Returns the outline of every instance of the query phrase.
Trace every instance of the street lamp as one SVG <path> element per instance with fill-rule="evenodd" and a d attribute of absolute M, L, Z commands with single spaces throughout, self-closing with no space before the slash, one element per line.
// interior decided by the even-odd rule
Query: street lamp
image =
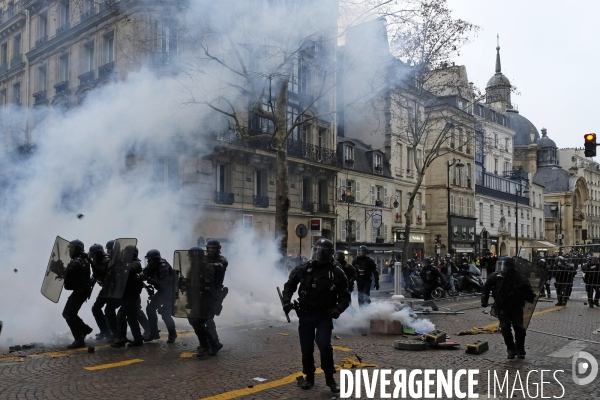
<path fill-rule="evenodd" d="M 459 160 L 461 159 L 452 159 L 452 161 L 447 163 L 447 180 L 448 178 L 447 185 L 447 215 L 448 245 L 448 251 L 452 254 L 452 246 L 451 231 L 452 229 L 451 224 L 450 201 L 450 167 L 454 165 L 457 168 L 461 169 L 466 165 Z"/>
<path fill-rule="evenodd" d="M 518 196 L 523 196 L 523 194 L 529 194 L 529 190 L 526 186 L 524 191 L 523 188 L 523 183 L 518 183 L 520 184 L 516 184 L 515 191 L 515 215 L 516 219 L 515 226 L 516 248 L 516 254 L 515 254 L 518 258 L 519 254 L 519 241 L 518 220 Z"/>

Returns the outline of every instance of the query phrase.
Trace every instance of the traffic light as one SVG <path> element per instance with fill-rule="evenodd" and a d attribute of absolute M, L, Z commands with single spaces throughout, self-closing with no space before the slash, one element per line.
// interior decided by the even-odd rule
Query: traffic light
<path fill-rule="evenodd" d="M 585 157 L 595 157 L 596 155 L 596 134 L 594 133 L 589 133 L 585 135 L 584 136 L 585 143 L 584 146 L 584 153 Z"/>
<path fill-rule="evenodd" d="M 441 242 L 441 234 L 436 234 L 435 237 L 435 242 L 436 244 L 440 244 Z"/>

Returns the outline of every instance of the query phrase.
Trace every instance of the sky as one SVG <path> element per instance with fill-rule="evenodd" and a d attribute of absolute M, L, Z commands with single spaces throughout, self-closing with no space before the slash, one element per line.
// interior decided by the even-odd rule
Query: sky
<path fill-rule="evenodd" d="M 469 79 L 480 89 L 484 89 L 487 82 L 495 73 L 496 35 L 500 35 L 501 61 L 503 73 L 517 89 L 520 95 L 512 94 L 512 103 L 518 105 L 519 113 L 531 121 L 539 131 L 544 127 L 548 130 L 548 136 L 555 141 L 559 148 L 571 147 L 583 147 L 583 135 L 590 132 L 600 134 L 598 115 L 598 91 L 600 87 L 597 80 L 600 54 L 597 50 L 600 39 L 600 32 L 597 28 L 597 15 L 600 10 L 600 2 L 590 0 L 571 2 L 528 0 L 507 0 L 500 2 L 473 0 L 448 0 L 455 18 L 461 18 L 480 26 L 481 29 L 473 41 L 465 46 L 460 57 L 456 60 L 458 64 L 466 66 Z"/>

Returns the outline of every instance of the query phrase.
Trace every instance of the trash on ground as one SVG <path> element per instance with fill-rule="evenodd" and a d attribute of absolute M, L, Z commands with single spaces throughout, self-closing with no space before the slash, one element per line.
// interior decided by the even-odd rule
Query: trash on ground
<path fill-rule="evenodd" d="M 267 379 L 260 377 L 256 377 L 254 378 L 253 379 L 253 380 L 261 382 L 267 381 Z"/>
<path fill-rule="evenodd" d="M 419 351 L 426 350 L 427 346 L 428 345 L 424 342 L 419 340 L 395 340 L 394 343 L 394 347 L 399 350 Z"/>
<path fill-rule="evenodd" d="M 339 366 L 344 369 L 357 368 L 365 368 L 370 367 L 377 368 L 377 364 L 368 364 L 357 361 L 350 358 L 344 358 L 340 360 Z"/>
<path fill-rule="evenodd" d="M 473 354 L 481 354 L 489 349 L 489 346 L 487 341 L 483 341 L 479 340 L 474 343 L 466 345 L 466 353 Z"/>

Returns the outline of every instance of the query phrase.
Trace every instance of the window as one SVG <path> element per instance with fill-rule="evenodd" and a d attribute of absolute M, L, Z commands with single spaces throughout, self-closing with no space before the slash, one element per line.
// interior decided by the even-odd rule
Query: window
<path fill-rule="evenodd" d="M 13 42 L 13 57 L 17 57 L 17 56 L 21 55 L 21 35 L 18 35 L 14 37 Z"/>
<path fill-rule="evenodd" d="M 46 88 L 47 82 L 47 69 L 46 65 L 41 65 L 43 66 L 38 67 L 38 82 L 37 91 L 44 91 L 48 88 Z"/>
<path fill-rule="evenodd" d="M 384 188 L 381 186 L 376 186 L 376 200 L 382 202 L 384 199 Z"/>
<path fill-rule="evenodd" d="M 114 61 L 114 33 L 110 33 L 112 34 L 106 35 L 103 37 L 104 45 L 103 43 L 104 51 L 104 59 L 105 65 Z"/>
<path fill-rule="evenodd" d="M 498 174 L 498 159 L 496 158 L 494 158 L 494 173 L 497 174 Z"/>
<path fill-rule="evenodd" d="M 462 110 L 463 108 L 463 104 L 462 100 L 458 100 L 458 108 Z"/>
<path fill-rule="evenodd" d="M 376 171 L 381 172 L 382 170 L 382 156 L 379 154 L 374 154 L 373 162 L 373 166 Z"/>
<path fill-rule="evenodd" d="M 464 140 L 462 128 L 458 128 L 458 149 L 459 151 L 463 151 Z"/>
<path fill-rule="evenodd" d="M 354 147 L 349 145 L 344 145 L 344 161 L 349 164 L 353 164 L 354 162 Z"/>
<path fill-rule="evenodd" d="M 526 233 L 528 238 L 530 237 L 530 225 L 527 225 L 526 229 L 527 229 Z"/>
<path fill-rule="evenodd" d="M 508 153 L 510 146 L 510 140 L 509 138 L 505 138 L 505 151 L 507 151 Z"/>
<path fill-rule="evenodd" d="M 520 229 L 521 235 L 523 235 L 524 229 L 524 224 L 521 224 Z"/>
<path fill-rule="evenodd" d="M 155 22 L 156 38 L 156 51 L 163 53 L 177 53 L 178 49 L 178 36 L 177 29 L 170 27 L 158 22 Z"/>
<path fill-rule="evenodd" d="M 467 214 L 468 216 L 472 216 L 473 214 L 473 199 L 469 198 L 467 198 Z"/>
<path fill-rule="evenodd" d="M 8 62 L 8 43 L 4 42 L 0 47 L 0 65 L 6 65 Z"/>
<path fill-rule="evenodd" d="M 508 216 L 511 216 L 511 208 L 509 205 L 507 208 Z"/>
<path fill-rule="evenodd" d="M 302 181 L 302 209 L 305 211 L 312 211 L 312 183 L 311 178 L 303 178 Z"/>
<path fill-rule="evenodd" d="M 287 107 L 286 122 L 286 128 L 289 130 L 293 125 L 293 124 L 297 122 L 298 116 L 298 110 L 294 107 L 288 105 Z M 299 128 L 297 127 L 289 134 L 289 139 L 294 140 L 299 140 Z"/>
<path fill-rule="evenodd" d="M 508 226 L 508 231 L 509 235 L 512 234 L 512 229 L 511 225 L 512 225 L 509 221 Z"/>
<path fill-rule="evenodd" d="M 483 224 L 483 203 L 480 202 L 479 205 L 479 225 L 482 226 Z"/>
<path fill-rule="evenodd" d="M 470 188 L 472 187 L 472 174 L 471 165 L 469 162 L 466 166 L 466 174 L 467 187 Z"/>
<path fill-rule="evenodd" d="M 40 14 L 38 17 L 38 40 L 43 39 L 45 39 L 47 34 L 47 16 L 44 14 Z"/>
<path fill-rule="evenodd" d="M 2 90 L 1 92 L 0 90 L 0 104 L 1 106 L 5 106 L 7 103 L 7 95 L 6 90 Z"/>
<path fill-rule="evenodd" d="M 69 67 L 68 69 L 69 64 L 69 60 L 68 55 L 64 55 L 59 58 L 59 73 L 58 82 L 64 82 L 68 81 Z"/>
<path fill-rule="evenodd" d="M 503 204 L 500 204 L 500 214 L 503 215 L 504 213 Z"/>
<path fill-rule="evenodd" d="M 84 64 L 83 62 L 84 71 L 82 72 L 86 72 L 93 71 L 95 68 L 95 56 L 94 45 L 95 44 L 91 43 L 85 46 L 84 51 Z"/>
<path fill-rule="evenodd" d="M 533 217 L 533 224 L 532 222 L 533 232 L 534 238 L 536 238 L 536 232 L 537 234 L 536 230 L 537 228 L 536 223 L 536 219 L 537 218 Z"/>
<path fill-rule="evenodd" d="M 451 194 L 450 197 L 450 214 L 455 214 L 455 195 Z"/>
<path fill-rule="evenodd" d="M 498 134 L 494 134 L 494 144 L 495 148 L 498 148 Z M 494 111 L 493 114 L 494 115 L 495 115 Z"/>
<path fill-rule="evenodd" d="M 255 182 L 254 192 L 255 196 L 266 196 L 267 192 L 267 185 L 266 187 L 267 179 L 267 174 L 265 170 L 256 170 L 255 173 Z"/>
<path fill-rule="evenodd" d="M 509 161 L 504 161 L 504 172 L 509 172 L 510 170 L 510 165 Z"/>
<path fill-rule="evenodd" d="M 493 228 L 494 224 L 495 218 L 494 210 L 494 206 L 492 205 L 490 205 L 490 220 L 491 222 L 490 224 Z"/>
<path fill-rule="evenodd" d="M 65 2 L 61 3 L 60 7 L 59 16 L 59 20 L 60 28 L 68 27 L 69 25 L 70 11 L 69 6 L 70 8 L 69 1 Z"/>
<path fill-rule="evenodd" d="M 19 106 L 21 105 L 21 87 L 20 82 L 13 85 L 13 94 L 12 98 L 13 100 L 13 104 Z"/>
<path fill-rule="evenodd" d="M 175 190 L 178 188 L 178 164 L 177 159 L 171 158 L 164 158 L 159 158 L 154 161 L 154 182 L 157 184 L 166 186 L 170 189 Z"/>
<path fill-rule="evenodd" d="M 464 198 L 463 196 L 459 196 L 458 198 L 459 202 L 459 215 L 464 215 Z"/>
<path fill-rule="evenodd" d="M 411 148 L 407 148 L 407 163 L 406 168 L 407 172 L 410 172 L 412 168 L 412 164 L 413 162 L 412 158 L 413 156 L 413 149 Z"/>
<path fill-rule="evenodd" d="M 477 107 L 478 113 L 479 116 L 484 117 L 484 107 L 482 105 L 478 105 Z"/>
<path fill-rule="evenodd" d="M 543 220 L 540 218 L 538 222 L 539 224 L 539 230 L 540 238 L 543 238 L 544 237 L 543 226 Z"/>

